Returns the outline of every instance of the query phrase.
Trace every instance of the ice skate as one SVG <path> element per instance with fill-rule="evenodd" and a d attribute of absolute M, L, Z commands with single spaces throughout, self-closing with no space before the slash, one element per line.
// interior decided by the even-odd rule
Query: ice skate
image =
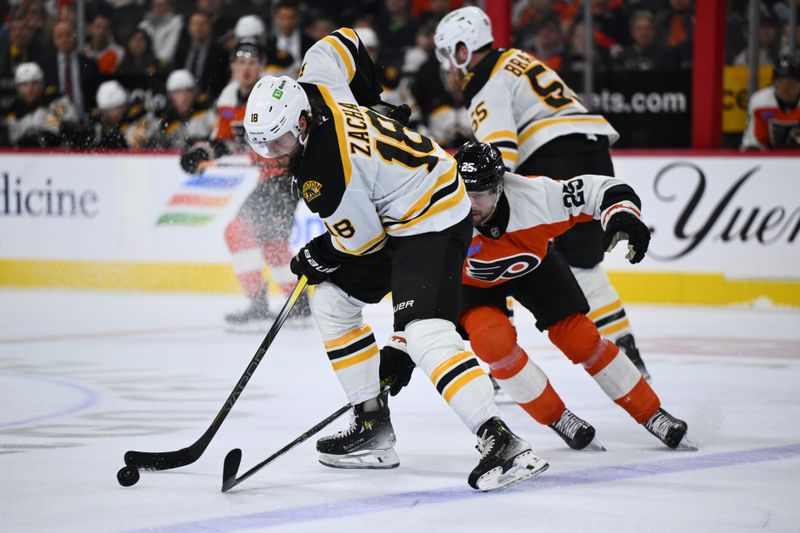
<path fill-rule="evenodd" d="M 565 409 L 558 420 L 554 423 L 548 426 L 556 432 L 572 450 L 584 450 L 605 451 L 605 447 L 600 442 L 595 439 L 595 428 L 590 424 L 578 417 L 568 409 Z"/>
<path fill-rule="evenodd" d="M 633 363 L 648 383 L 651 382 L 651 376 L 648 371 L 637 347 L 636 347 L 633 335 L 628 334 L 619 338 L 616 342 L 617 345 Z"/>
<path fill-rule="evenodd" d="M 688 439 L 687 434 L 688 427 L 686 422 L 674 417 L 660 407 L 651 418 L 643 424 L 646 429 L 670 448 L 685 451 L 697 451 L 696 446 Z"/>
<path fill-rule="evenodd" d="M 469 475 L 468 482 L 471 487 L 483 491 L 490 491 L 510 486 L 519 482 L 540 475 L 550 466 L 545 460 L 533 454 L 530 445 L 511 431 L 499 417 L 493 417 L 483 424 L 476 433 L 479 441 L 476 448 L 481 452 L 482 456 L 477 466 Z"/>
<path fill-rule="evenodd" d="M 266 290 L 262 290 L 256 296 L 252 297 L 249 306 L 241 311 L 228 314 L 224 317 L 228 331 L 241 332 L 256 332 L 265 331 L 269 324 L 270 320 L 274 319 L 275 315 L 270 310 Z"/>
<path fill-rule="evenodd" d="M 330 436 L 321 438 L 317 442 L 320 463 L 333 468 L 364 469 L 387 469 L 399 466 L 399 459 L 393 447 L 396 439 L 391 423 L 386 393 L 382 393 L 376 399 L 354 406 L 352 419 L 348 428 Z M 365 411 L 365 404 L 377 401 L 378 409 Z"/>

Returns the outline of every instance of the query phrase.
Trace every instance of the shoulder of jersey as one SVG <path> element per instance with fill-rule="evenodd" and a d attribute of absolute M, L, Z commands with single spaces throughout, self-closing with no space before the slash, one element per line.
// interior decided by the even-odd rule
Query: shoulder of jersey
<path fill-rule="evenodd" d="M 470 71 L 462 83 L 463 88 L 465 105 L 468 107 L 475 96 L 491 79 L 497 79 L 497 74 L 496 70 L 499 63 L 506 60 L 506 57 L 522 51 L 515 49 L 492 49 L 483 60 Z"/>
<path fill-rule="evenodd" d="M 316 127 L 308 142 L 297 173 L 298 191 L 309 209 L 323 218 L 327 218 L 333 214 L 341 203 L 347 186 L 343 169 L 342 156 L 339 145 L 343 140 L 338 139 L 334 121 L 329 119 Z"/>

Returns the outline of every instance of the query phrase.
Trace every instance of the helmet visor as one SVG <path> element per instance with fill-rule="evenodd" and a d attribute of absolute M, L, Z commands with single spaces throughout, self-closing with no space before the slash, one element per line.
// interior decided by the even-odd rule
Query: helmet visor
<path fill-rule="evenodd" d="M 251 144 L 257 152 L 265 156 L 276 158 L 289 155 L 299 143 L 299 141 L 292 131 L 287 131 L 279 137 L 270 141 L 257 141 L 250 139 Z"/>

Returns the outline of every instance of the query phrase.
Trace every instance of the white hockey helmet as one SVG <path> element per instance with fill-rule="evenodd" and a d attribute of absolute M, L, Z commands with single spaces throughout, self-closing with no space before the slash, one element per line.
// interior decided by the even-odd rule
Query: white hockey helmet
<path fill-rule="evenodd" d="M 43 71 L 37 63 L 33 62 L 26 62 L 17 66 L 15 73 L 14 80 L 16 85 L 35 82 L 43 82 Z"/>
<path fill-rule="evenodd" d="M 256 15 L 245 15 L 238 19 L 234 29 L 234 35 L 237 40 L 240 39 L 249 37 L 258 39 L 260 43 L 264 43 L 266 39 L 266 28 L 261 18 Z"/>
<path fill-rule="evenodd" d="M 127 98 L 127 93 L 123 86 L 116 80 L 103 82 L 99 87 L 96 96 L 97 107 L 102 111 L 106 111 L 112 109 L 125 105 Z"/>
<path fill-rule="evenodd" d="M 169 76 L 166 83 L 166 88 L 167 92 L 171 92 L 181 90 L 195 90 L 196 84 L 194 77 L 191 72 L 185 69 L 180 69 L 172 72 Z"/>
<path fill-rule="evenodd" d="M 305 145 L 305 139 L 301 138 L 299 119 L 303 112 L 310 113 L 310 106 L 308 98 L 299 83 L 287 76 L 276 77 L 266 75 L 256 83 L 248 98 L 243 122 L 248 142 L 255 152 L 264 157 L 278 157 L 286 154 L 286 148 L 290 148 L 298 142 Z"/>
<path fill-rule="evenodd" d="M 450 63 L 466 74 L 466 67 L 469 63 L 475 50 L 493 42 L 493 38 L 490 19 L 480 8 L 470 6 L 458 9 L 451 12 L 440 21 L 436 29 L 434 37 L 437 59 L 442 63 Z M 458 63 L 455 56 L 458 43 L 462 43 L 466 46 L 468 53 L 466 60 L 462 63 Z"/>

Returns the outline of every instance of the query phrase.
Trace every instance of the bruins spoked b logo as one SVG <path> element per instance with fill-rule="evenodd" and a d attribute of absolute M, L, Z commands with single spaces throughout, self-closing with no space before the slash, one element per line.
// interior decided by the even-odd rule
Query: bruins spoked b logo
<path fill-rule="evenodd" d="M 541 259 L 534 255 L 529 253 L 524 253 L 488 261 L 483 261 L 472 258 L 467 258 L 467 274 L 471 277 L 478 280 L 489 282 L 494 282 L 502 279 L 509 280 L 523 276 L 534 270 L 540 264 Z"/>

